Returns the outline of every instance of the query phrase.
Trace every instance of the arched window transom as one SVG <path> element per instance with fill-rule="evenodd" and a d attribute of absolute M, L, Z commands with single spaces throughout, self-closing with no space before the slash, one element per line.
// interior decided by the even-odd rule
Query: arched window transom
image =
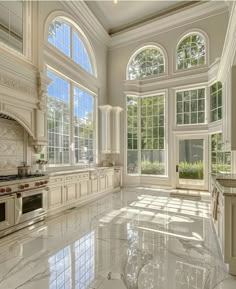
<path fill-rule="evenodd" d="M 187 36 L 182 39 L 178 45 L 177 50 L 177 68 L 178 70 L 185 69 L 202 65 L 206 63 L 206 46 L 204 37 L 200 34 L 198 33 L 194 33 L 192 34 Z"/>
<path fill-rule="evenodd" d="M 165 72 L 165 58 L 163 52 L 157 47 L 153 46 L 151 47 L 147 47 L 143 48 L 140 52 L 140 50 L 133 56 L 129 62 L 128 66 L 127 75 L 128 79 L 132 80 L 135 79 L 141 79 L 150 76 L 157 75 L 161 74 Z"/>
<path fill-rule="evenodd" d="M 81 34 L 76 27 L 62 18 L 56 18 L 50 23 L 48 31 L 48 41 L 67 56 L 71 58 L 74 62 L 78 64 L 84 69 L 91 74 L 93 74 L 93 71 L 90 59 L 84 38 Z"/>

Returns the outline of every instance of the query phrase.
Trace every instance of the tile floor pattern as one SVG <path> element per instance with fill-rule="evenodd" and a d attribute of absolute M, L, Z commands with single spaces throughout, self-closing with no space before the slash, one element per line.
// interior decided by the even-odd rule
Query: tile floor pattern
<path fill-rule="evenodd" d="M 81 208 L 75 208 L 53 217 L 44 224 L 38 225 L 34 228 L 22 230 L 0 240 L 0 289 L 120 289 L 236 289 L 236 279 L 228 274 L 219 252 L 212 226 L 209 217 L 209 203 L 205 201 L 169 197 L 168 193 L 152 190 L 129 189 L 109 195 L 98 201 Z"/>

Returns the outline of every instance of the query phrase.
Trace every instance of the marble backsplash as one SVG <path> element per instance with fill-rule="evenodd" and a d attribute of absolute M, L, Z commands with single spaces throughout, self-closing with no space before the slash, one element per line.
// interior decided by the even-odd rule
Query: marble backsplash
<path fill-rule="evenodd" d="M 11 120 L 8 120 L 0 118 L 0 175 L 17 174 L 17 166 L 23 163 L 24 155 L 24 128 L 15 121 Z"/>

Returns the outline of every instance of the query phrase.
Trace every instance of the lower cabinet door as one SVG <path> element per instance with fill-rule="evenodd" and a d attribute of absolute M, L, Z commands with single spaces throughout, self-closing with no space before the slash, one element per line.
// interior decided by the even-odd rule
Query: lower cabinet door
<path fill-rule="evenodd" d="M 55 209 L 64 205 L 64 187 L 63 185 L 57 186 L 49 187 L 48 196 L 48 210 Z"/>
<path fill-rule="evenodd" d="M 97 193 L 98 191 L 98 179 L 95 179 L 91 180 L 91 193 Z"/>
<path fill-rule="evenodd" d="M 81 197 L 84 197 L 89 195 L 89 181 L 87 180 L 83 180 L 85 181 L 81 181 L 79 182 L 80 194 Z"/>
<path fill-rule="evenodd" d="M 106 176 L 104 175 L 105 176 L 101 176 L 99 179 L 99 191 L 103 191 L 106 190 Z"/>
<path fill-rule="evenodd" d="M 107 177 L 107 188 L 110 189 L 114 188 L 114 174 L 108 174 Z"/>
<path fill-rule="evenodd" d="M 66 203 L 70 203 L 71 202 L 76 201 L 77 196 L 76 187 L 76 183 L 68 183 L 70 184 L 66 184 L 65 189 L 65 198 Z"/>

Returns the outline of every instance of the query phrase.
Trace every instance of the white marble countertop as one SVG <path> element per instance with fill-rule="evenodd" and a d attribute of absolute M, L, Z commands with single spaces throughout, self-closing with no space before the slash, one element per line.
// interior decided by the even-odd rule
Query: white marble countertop
<path fill-rule="evenodd" d="M 59 170 L 55 168 L 55 170 L 47 171 L 46 174 L 50 176 L 62 175 L 69 174 L 78 173 L 89 172 L 93 172 L 98 170 L 115 169 L 121 168 L 122 167 L 117 165 L 115 166 L 110 166 L 104 167 L 100 166 L 94 167 L 81 168 L 77 169 L 78 168 L 72 169 L 68 169 L 64 168 Z"/>
<path fill-rule="evenodd" d="M 214 181 L 217 185 L 217 187 L 224 196 L 231 196 L 236 197 L 236 187 L 233 183 L 231 186 L 231 181 L 235 179 L 233 179 L 228 177 L 229 178 L 227 178 L 222 175 L 212 175 L 213 182 Z M 224 181 L 222 184 L 221 180 L 225 180 Z M 227 184 L 224 183 L 227 182 L 229 181 L 229 183 Z"/>

